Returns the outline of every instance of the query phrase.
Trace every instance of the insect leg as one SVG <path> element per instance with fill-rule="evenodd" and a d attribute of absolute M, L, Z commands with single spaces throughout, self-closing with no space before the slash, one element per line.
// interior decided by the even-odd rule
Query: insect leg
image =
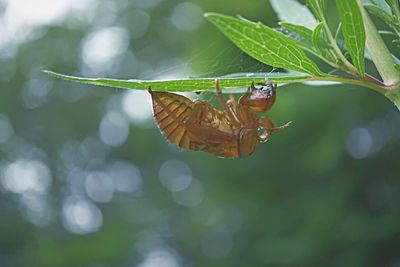
<path fill-rule="evenodd" d="M 236 128 L 240 128 L 241 127 L 241 123 L 239 117 L 237 113 L 238 108 L 234 98 L 233 95 L 230 95 L 230 98 L 226 103 L 224 107 L 225 112 L 227 113 L 231 121 Z"/>
<path fill-rule="evenodd" d="M 279 126 L 276 127 L 271 119 L 267 117 L 260 117 L 260 118 L 259 122 L 261 127 L 263 127 L 270 132 L 275 131 L 281 130 L 290 126 L 291 122 L 291 121 L 283 125 Z"/>
<path fill-rule="evenodd" d="M 217 98 L 220 103 L 224 108 L 226 104 L 226 101 L 222 94 L 222 92 L 219 86 L 219 80 L 217 79 L 215 79 L 216 92 Z"/>
<path fill-rule="evenodd" d="M 285 124 L 277 127 L 275 127 L 271 128 L 271 131 L 275 131 L 284 129 L 290 126 L 292 122 L 290 121 Z"/>
<path fill-rule="evenodd" d="M 222 92 L 219 86 L 219 80 L 217 79 L 215 79 L 216 91 L 217 97 L 220 103 L 224 108 L 225 112 L 227 112 L 227 113 L 231 120 L 236 126 L 240 126 L 240 122 L 238 117 L 236 113 L 236 105 L 235 100 L 233 95 L 230 95 L 230 98 L 227 102 L 225 99 L 222 94 Z"/>

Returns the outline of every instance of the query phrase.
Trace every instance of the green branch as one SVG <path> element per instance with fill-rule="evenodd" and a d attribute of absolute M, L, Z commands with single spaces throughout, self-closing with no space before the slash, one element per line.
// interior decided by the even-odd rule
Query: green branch
<path fill-rule="evenodd" d="M 394 85 L 400 82 L 400 72 L 395 69 L 395 63 L 391 54 L 379 33 L 368 14 L 362 4 L 360 0 L 358 0 L 359 7 L 361 11 L 363 19 L 366 35 L 366 46 L 377 69 L 382 78 L 385 85 Z"/>

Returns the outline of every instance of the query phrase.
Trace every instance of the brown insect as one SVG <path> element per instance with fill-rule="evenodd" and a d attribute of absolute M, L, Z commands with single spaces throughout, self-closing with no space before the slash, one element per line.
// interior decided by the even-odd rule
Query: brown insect
<path fill-rule="evenodd" d="M 177 94 L 166 92 L 158 92 L 152 91 L 149 87 L 149 92 L 152 97 L 154 117 L 159 128 L 165 137 L 172 143 L 182 148 L 200 151 L 205 151 L 220 157 L 229 158 L 236 158 L 248 156 L 255 151 L 259 144 L 268 140 L 272 132 L 283 129 L 289 126 L 290 122 L 277 128 L 269 117 L 255 115 L 252 111 L 263 112 L 270 109 L 274 104 L 276 97 L 276 90 L 277 86 L 266 80 L 266 82 L 256 89 L 253 82 L 247 92 L 239 98 L 237 104 L 232 94 L 227 102 L 220 91 L 218 79 L 215 80 L 217 98 L 223 107 L 223 111 L 216 109 L 210 103 L 203 100 L 191 100 L 183 96 Z"/>

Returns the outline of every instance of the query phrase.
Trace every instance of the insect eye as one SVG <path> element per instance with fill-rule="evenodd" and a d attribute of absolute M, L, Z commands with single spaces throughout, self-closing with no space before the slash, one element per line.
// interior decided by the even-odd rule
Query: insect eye
<path fill-rule="evenodd" d="M 265 93 L 268 95 L 272 94 L 271 93 L 271 89 L 267 86 L 263 87 L 265 86 L 262 86 L 258 88 L 260 92 Z"/>
<path fill-rule="evenodd" d="M 263 87 L 259 88 L 260 91 L 261 92 L 268 97 L 268 98 L 272 96 L 272 92 L 271 88 L 267 87 Z"/>

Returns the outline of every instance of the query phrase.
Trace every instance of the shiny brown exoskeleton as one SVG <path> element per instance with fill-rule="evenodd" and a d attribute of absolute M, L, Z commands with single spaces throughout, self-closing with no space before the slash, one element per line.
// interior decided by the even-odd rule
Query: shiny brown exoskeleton
<path fill-rule="evenodd" d="M 273 122 L 268 117 L 255 115 L 252 111 L 262 112 L 270 109 L 274 104 L 276 97 L 276 90 L 277 86 L 268 81 L 257 89 L 252 82 L 247 92 L 239 98 L 237 104 L 232 94 L 227 102 L 220 91 L 218 79 L 216 82 L 216 91 L 218 100 L 225 109 L 222 111 L 218 110 L 209 103 L 203 100 L 191 100 L 181 95 L 165 92 L 158 92 L 152 91 L 149 87 L 149 91 L 152 97 L 154 116 L 156 122 L 163 135 L 172 143 L 182 148 L 200 151 L 205 151 L 220 157 L 233 158 L 244 157 L 249 155 L 254 152 L 260 143 L 268 140 L 272 132 L 286 128 L 290 123 L 277 127 L 275 127 Z"/>

